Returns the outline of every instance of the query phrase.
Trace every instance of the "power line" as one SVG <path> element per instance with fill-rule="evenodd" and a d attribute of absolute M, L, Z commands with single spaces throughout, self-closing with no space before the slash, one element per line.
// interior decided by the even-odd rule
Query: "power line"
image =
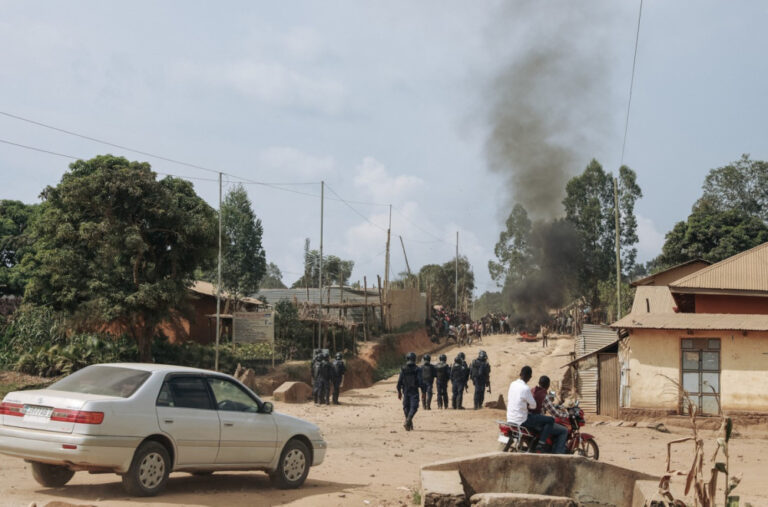
<path fill-rule="evenodd" d="M 397 213 L 404 219 L 412 225 L 422 232 L 431 236 L 436 239 L 433 241 L 415 240 L 411 239 L 410 241 L 425 243 L 429 243 L 442 242 L 448 244 L 452 246 L 453 244 L 443 239 L 431 232 L 423 228 L 408 218 L 405 214 L 401 212 L 396 208 L 394 208 Z"/>
<path fill-rule="evenodd" d="M 641 22 L 643 0 L 640 0 L 635 43 L 631 77 L 625 124 L 624 136 L 623 140 L 621 156 L 621 166 L 624 166 L 624 160 L 630 113 L 633 89 L 634 78 L 635 74 L 637 57 L 639 37 Z"/>
<path fill-rule="evenodd" d="M 384 232 L 388 229 L 382 227 L 368 219 L 367 217 L 352 206 L 349 202 L 344 199 L 334 190 L 330 186 L 326 184 L 326 187 L 342 202 L 354 212 L 362 218 L 367 222 L 372 225 Z"/>
<path fill-rule="evenodd" d="M 78 160 L 78 157 L 76 157 L 44 149 L 22 144 L 2 139 L 0 139 L 0 143 L 2 143 L 30 150 L 48 154 L 57 156 L 71 159 Z"/>

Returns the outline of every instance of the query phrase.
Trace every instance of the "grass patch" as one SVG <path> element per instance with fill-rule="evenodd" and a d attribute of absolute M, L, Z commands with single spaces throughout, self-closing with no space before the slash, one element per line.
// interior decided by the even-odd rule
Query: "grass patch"
<path fill-rule="evenodd" d="M 415 505 L 421 505 L 421 500 L 422 500 L 420 492 L 418 490 L 414 490 L 412 493 L 412 504 Z"/>

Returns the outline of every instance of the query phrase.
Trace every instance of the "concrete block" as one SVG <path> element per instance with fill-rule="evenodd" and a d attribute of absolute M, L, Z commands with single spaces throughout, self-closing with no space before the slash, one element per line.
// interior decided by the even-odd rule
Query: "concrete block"
<path fill-rule="evenodd" d="M 426 507 L 456 507 L 468 505 L 458 469 L 450 470 L 425 470 L 421 469 L 421 477 L 423 505 Z"/>
<path fill-rule="evenodd" d="M 485 407 L 488 408 L 497 409 L 506 411 L 507 409 L 506 403 L 505 403 L 503 395 L 500 394 L 497 401 L 490 401 L 485 403 Z"/>
<path fill-rule="evenodd" d="M 532 494 L 512 493 L 482 493 L 473 495 L 470 499 L 471 505 L 475 506 L 492 507 L 504 507 L 512 505 L 516 507 L 578 507 L 577 502 L 572 499 L 567 497 Z"/>
<path fill-rule="evenodd" d="M 274 400 L 286 403 L 304 403 L 311 399 L 312 395 L 312 388 L 304 382 L 285 382 L 276 389 L 273 394 Z"/>

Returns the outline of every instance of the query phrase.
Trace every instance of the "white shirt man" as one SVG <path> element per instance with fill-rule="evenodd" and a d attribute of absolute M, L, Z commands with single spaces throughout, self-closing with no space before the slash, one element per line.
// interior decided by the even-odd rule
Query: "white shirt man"
<path fill-rule="evenodd" d="M 507 420 L 508 422 L 520 425 L 524 423 L 528 418 L 529 408 L 533 409 L 536 408 L 536 402 L 532 395 L 531 390 L 527 384 L 521 377 L 510 384 L 508 393 Z"/>

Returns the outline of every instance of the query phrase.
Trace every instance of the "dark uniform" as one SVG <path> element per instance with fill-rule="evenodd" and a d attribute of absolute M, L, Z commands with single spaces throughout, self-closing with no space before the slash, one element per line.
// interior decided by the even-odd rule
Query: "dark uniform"
<path fill-rule="evenodd" d="M 464 373 L 464 377 L 463 384 L 465 392 L 468 392 L 468 387 L 470 376 L 470 370 L 469 366 L 466 361 L 466 357 L 463 351 L 458 354 L 461 359 L 462 369 Z M 459 408 L 464 410 L 463 403 L 463 394 L 459 401 Z"/>
<path fill-rule="evenodd" d="M 321 386 L 318 380 L 318 376 L 321 362 L 322 362 L 322 354 L 316 350 L 311 365 L 312 391 L 313 399 L 315 404 L 319 404 L 321 396 Z"/>
<path fill-rule="evenodd" d="M 334 376 L 334 372 L 333 367 L 330 362 L 328 354 L 324 354 L 318 368 L 318 374 L 316 380 L 316 384 L 319 384 L 320 394 L 320 404 L 330 404 L 329 393 L 330 395 L 330 386 Z"/>
<path fill-rule="evenodd" d="M 461 358 L 457 356 L 450 370 L 450 378 L 452 386 L 452 392 L 451 405 L 453 409 L 460 409 L 462 404 L 463 395 L 465 384 L 466 375 L 462 366 Z"/>
<path fill-rule="evenodd" d="M 450 375 L 450 367 L 446 362 L 446 357 L 443 353 L 440 357 L 440 362 L 435 366 L 435 370 L 438 408 L 443 409 L 448 409 L 448 396 L 447 392 L 448 382 Z"/>
<path fill-rule="evenodd" d="M 422 398 L 423 408 L 426 410 L 431 410 L 431 404 L 433 393 L 433 386 L 436 375 L 436 369 L 434 365 L 430 364 L 431 357 L 428 354 L 424 356 L 424 363 L 422 366 L 422 378 L 424 387 L 424 391 Z"/>
<path fill-rule="evenodd" d="M 407 432 L 413 430 L 413 419 L 419 407 L 419 391 L 423 392 L 424 387 L 421 372 L 421 368 L 415 364 L 416 358 L 416 354 L 411 352 L 406 355 L 406 365 L 402 367 L 397 384 L 398 398 L 402 399 L 405 418 L 405 422 L 404 426 Z"/>
<path fill-rule="evenodd" d="M 484 351 L 480 351 L 477 359 L 473 360 L 471 368 L 471 376 L 474 386 L 474 409 L 477 410 L 483 407 L 484 396 L 486 387 L 490 388 L 490 374 L 491 368 L 487 361 L 487 356 Z"/>
<path fill-rule="evenodd" d="M 334 374 L 333 381 L 333 391 L 332 395 L 334 404 L 339 404 L 339 396 L 340 388 L 346 369 L 341 353 L 337 353 L 335 361 L 333 363 Z"/>

